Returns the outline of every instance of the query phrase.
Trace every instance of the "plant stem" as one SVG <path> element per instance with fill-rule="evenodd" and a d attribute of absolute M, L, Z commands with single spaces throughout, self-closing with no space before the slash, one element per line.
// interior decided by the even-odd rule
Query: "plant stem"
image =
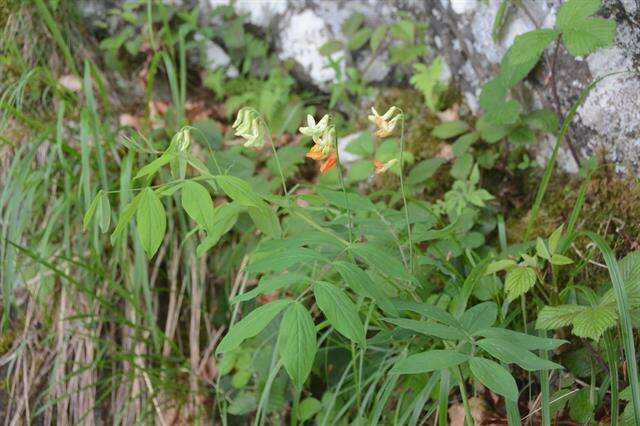
<path fill-rule="evenodd" d="M 353 233 L 352 229 L 353 227 L 352 218 L 352 214 L 349 203 L 349 199 L 347 194 L 344 180 L 342 164 L 340 158 L 337 137 L 334 142 L 335 144 L 336 159 L 338 164 L 339 179 L 345 199 L 345 203 L 347 211 L 348 219 L 347 225 L 348 227 L 349 243 L 352 244 L 353 242 Z"/>
<path fill-rule="evenodd" d="M 404 169 L 404 137 L 405 117 L 404 112 L 400 109 L 401 115 L 401 127 L 400 150 L 400 183 L 401 191 L 404 207 L 406 224 L 407 228 L 409 249 L 409 263 L 410 271 L 413 275 L 413 246 L 411 228 L 409 217 L 407 201 L 405 191 L 403 175 Z"/>
<path fill-rule="evenodd" d="M 288 193 L 284 176 L 279 158 L 273 139 L 270 134 L 269 136 L 269 140 L 270 144 L 279 173 L 283 190 L 283 195 L 288 198 Z"/>
<path fill-rule="evenodd" d="M 610 378 L 611 402 L 610 408 L 611 412 L 611 417 L 610 421 L 612 425 L 618 424 L 619 398 L 618 380 L 619 380 L 618 376 L 617 353 L 615 341 L 613 339 L 611 331 L 606 331 L 604 337 L 604 341 L 609 368 Z"/>
<path fill-rule="evenodd" d="M 463 402 L 463 404 L 465 411 L 465 424 L 468 426 L 474 426 L 474 420 L 470 408 L 466 391 L 465 384 L 463 378 L 461 369 L 459 365 L 456 368 L 456 374 L 458 381 L 460 391 Z"/>
<path fill-rule="evenodd" d="M 550 371 L 546 370 L 541 370 L 540 373 L 541 399 L 542 421 L 542 426 L 550 426 L 551 422 L 550 405 L 550 383 L 549 379 Z M 540 357 L 544 359 L 548 359 L 548 355 L 546 350 L 540 350 Z M 540 330 L 540 337 L 546 338 L 547 334 L 545 330 Z"/>

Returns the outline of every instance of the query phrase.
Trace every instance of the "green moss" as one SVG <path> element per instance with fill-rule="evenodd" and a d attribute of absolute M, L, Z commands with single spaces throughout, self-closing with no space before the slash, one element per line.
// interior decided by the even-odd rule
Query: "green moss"
<path fill-rule="evenodd" d="M 622 255 L 632 250 L 640 249 L 638 238 L 640 234 L 640 182 L 637 177 L 629 176 L 622 177 L 616 174 L 613 163 L 604 163 L 592 176 L 586 193 L 585 200 L 577 225 L 577 230 L 589 230 L 605 236 L 617 254 Z M 543 202 L 534 235 L 546 236 L 563 223 L 567 222 L 575 204 L 581 182 L 577 176 L 559 172 L 553 178 Z M 528 213 L 539 182 L 539 172 L 527 175 L 522 188 L 525 193 L 519 196 L 525 201 L 521 209 L 512 211 L 507 225 L 513 239 L 522 234 L 528 220 Z"/>

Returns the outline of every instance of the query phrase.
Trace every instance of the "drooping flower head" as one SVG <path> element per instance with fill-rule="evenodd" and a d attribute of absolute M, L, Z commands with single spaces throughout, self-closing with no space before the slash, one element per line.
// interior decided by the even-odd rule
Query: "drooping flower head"
<path fill-rule="evenodd" d="M 184 127 L 176 133 L 172 139 L 171 143 L 172 149 L 179 152 L 183 152 L 187 151 L 190 146 L 191 142 L 191 137 L 190 132 L 188 127 Z"/>
<path fill-rule="evenodd" d="M 383 116 L 379 114 L 374 107 L 371 108 L 372 114 L 368 116 L 369 121 L 370 121 L 376 125 L 377 130 L 375 134 L 379 137 L 382 138 L 386 137 L 392 134 L 397 124 L 402 118 L 402 114 L 400 109 L 393 105 Z"/>
<path fill-rule="evenodd" d="M 244 146 L 258 149 L 264 147 L 266 136 L 268 129 L 262 117 L 255 109 L 246 107 L 239 110 L 235 121 L 232 126 L 235 130 L 234 134 L 246 140 Z"/>
<path fill-rule="evenodd" d="M 304 135 L 312 137 L 314 144 L 305 157 L 318 161 L 324 161 L 321 165 L 320 169 L 321 173 L 326 173 L 337 163 L 337 154 L 335 151 L 335 139 L 336 141 L 335 127 L 330 124 L 330 115 L 325 115 L 317 124 L 311 115 L 307 115 L 307 122 L 308 126 L 304 127 L 300 127 L 299 131 Z"/>
<path fill-rule="evenodd" d="M 310 113 L 307 117 L 307 126 L 298 128 L 301 134 L 312 137 L 313 141 L 318 144 L 318 141 L 327 129 L 329 125 L 329 115 L 324 115 L 320 121 L 316 123 L 314 118 Z"/>

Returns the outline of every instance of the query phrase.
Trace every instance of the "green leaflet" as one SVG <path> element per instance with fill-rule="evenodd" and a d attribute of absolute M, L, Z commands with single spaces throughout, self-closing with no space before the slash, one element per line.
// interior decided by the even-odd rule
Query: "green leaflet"
<path fill-rule="evenodd" d="M 214 219 L 215 213 L 212 199 L 207 189 L 197 182 L 189 180 L 182 185 L 181 196 L 181 202 L 185 211 L 196 223 L 200 228 L 211 232 L 214 227 Z"/>
<path fill-rule="evenodd" d="M 474 336 L 480 336 L 488 338 L 496 338 L 506 340 L 526 350 L 552 350 L 557 348 L 563 344 L 567 343 L 567 341 L 559 339 L 546 338 L 522 333 L 507 329 L 495 327 L 491 327 L 489 328 L 480 330 L 473 333 Z"/>
<path fill-rule="evenodd" d="M 384 320 L 405 329 L 429 336 L 436 337 L 445 340 L 463 340 L 467 338 L 466 334 L 460 330 L 446 325 L 430 322 L 401 318 L 384 318 Z"/>
<path fill-rule="evenodd" d="M 568 51 L 574 56 L 583 56 L 593 52 L 599 48 L 611 46 L 615 38 L 616 30 L 616 25 L 615 21 L 601 18 L 590 18 L 601 6 L 601 0 L 569 0 L 559 9 L 556 21 L 556 26 L 562 33 L 563 41 Z"/>
<path fill-rule="evenodd" d="M 142 192 L 138 207 L 136 213 L 136 227 L 141 240 L 142 245 L 149 257 L 153 257 L 160 246 L 164 238 L 166 230 L 166 216 L 164 207 L 158 196 L 151 188 L 147 187 Z"/>
<path fill-rule="evenodd" d="M 491 327 L 496 322 L 498 310 L 496 303 L 492 302 L 485 302 L 474 306 L 464 312 L 460 319 L 461 324 L 468 333 L 473 333 L 479 330 Z"/>
<path fill-rule="evenodd" d="M 503 339 L 491 338 L 487 338 L 478 341 L 476 344 L 492 356 L 507 364 L 515 364 L 528 371 L 533 371 L 555 369 L 562 369 L 562 366 L 539 357 L 531 352 L 515 344 Z"/>
<path fill-rule="evenodd" d="M 585 309 L 576 315 L 572 322 L 573 327 L 572 331 L 576 336 L 598 340 L 607 329 L 616 325 L 618 316 L 614 306 L 599 306 L 591 307 Z"/>
<path fill-rule="evenodd" d="M 433 136 L 440 139 L 447 139 L 461 135 L 469 130 L 469 126 L 466 122 L 458 120 L 459 121 L 455 121 L 445 122 L 435 127 L 432 132 Z"/>
<path fill-rule="evenodd" d="M 508 272 L 505 279 L 505 290 L 508 296 L 508 300 L 511 301 L 524 294 L 530 290 L 536 284 L 536 275 L 534 269 L 527 267 L 518 267 L 510 270 Z"/>
<path fill-rule="evenodd" d="M 512 401 L 517 401 L 519 393 L 515 380 L 507 370 L 498 363 L 483 358 L 475 357 L 471 357 L 469 361 L 469 365 L 472 373 L 475 378 L 492 391 Z"/>
<path fill-rule="evenodd" d="M 382 250 L 372 244 L 358 243 L 350 246 L 349 248 L 355 255 L 360 257 L 372 268 L 377 270 L 383 274 L 399 279 L 409 281 L 413 280 L 413 277 L 408 273 L 407 273 L 403 264 L 396 256 L 392 255 L 387 251 Z"/>
<path fill-rule="evenodd" d="M 298 390 L 302 388 L 311 371 L 316 352 L 316 333 L 314 323 L 310 314 L 304 306 L 297 302 L 291 304 L 284 313 L 280 326 L 277 343 L 278 352 L 285 368 Z"/>
<path fill-rule="evenodd" d="M 458 365 L 465 362 L 469 359 L 468 355 L 449 350 L 431 350 L 411 355 L 404 359 L 399 360 L 390 371 L 391 374 L 418 374 L 441 370 Z"/>
<path fill-rule="evenodd" d="M 570 325 L 577 314 L 588 308 L 578 305 L 560 305 L 558 306 L 544 306 L 539 313 L 536 323 L 536 329 L 549 330 L 558 328 Z"/>
<path fill-rule="evenodd" d="M 229 331 L 216 347 L 216 354 L 220 354 L 231 351 L 239 346 L 245 340 L 255 336 L 263 330 L 291 301 L 286 299 L 279 299 L 261 306 L 250 312 L 247 316 L 231 327 Z"/>
<path fill-rule="evenodd" d="M 331 284 L 324 282 L 319 282 L 315 284 L 313 289 L 317 305 L 324 314 L 331 325 L 341 334 L 351 340 L 361 345 L 364 345 L 365 336 L 364 327 L 359 317 L 356 307 L 342 290 Z"/>
<path fill-rule="evenodd" d="M 333 265 L 345 281 L 350 288 L 359 294 L 374 299 L 376 303 L 383 310 L 392 315 L 398 314 L 396 309 L 384 292 L 384 290 L 379 287 L 377 283 L 372 280 L 369 275 L 355 264 L 342 261 L 333 262 Z"/>

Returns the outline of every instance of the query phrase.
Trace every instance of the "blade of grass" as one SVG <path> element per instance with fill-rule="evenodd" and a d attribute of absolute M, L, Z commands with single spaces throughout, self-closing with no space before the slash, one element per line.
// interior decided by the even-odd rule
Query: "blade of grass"
<path fill-rule="evenodd" d="M 630 403 L 633 404 L 635 424 L 640 424 L 640 386 L 638 372 L 638 362 L 636 356 L 632 324 L 628 299 L 621 273 L 613 252 L 604 239 L 598 235 L 592 232 L 587 231 L 577 235 L 582 235 L 586 236 L 593 241 L 601 252 L 608 268 L 613 287 L 620 319 L 623 338 L 623 345 L 630 384 L 632 392 L 632 399 Z"/>

